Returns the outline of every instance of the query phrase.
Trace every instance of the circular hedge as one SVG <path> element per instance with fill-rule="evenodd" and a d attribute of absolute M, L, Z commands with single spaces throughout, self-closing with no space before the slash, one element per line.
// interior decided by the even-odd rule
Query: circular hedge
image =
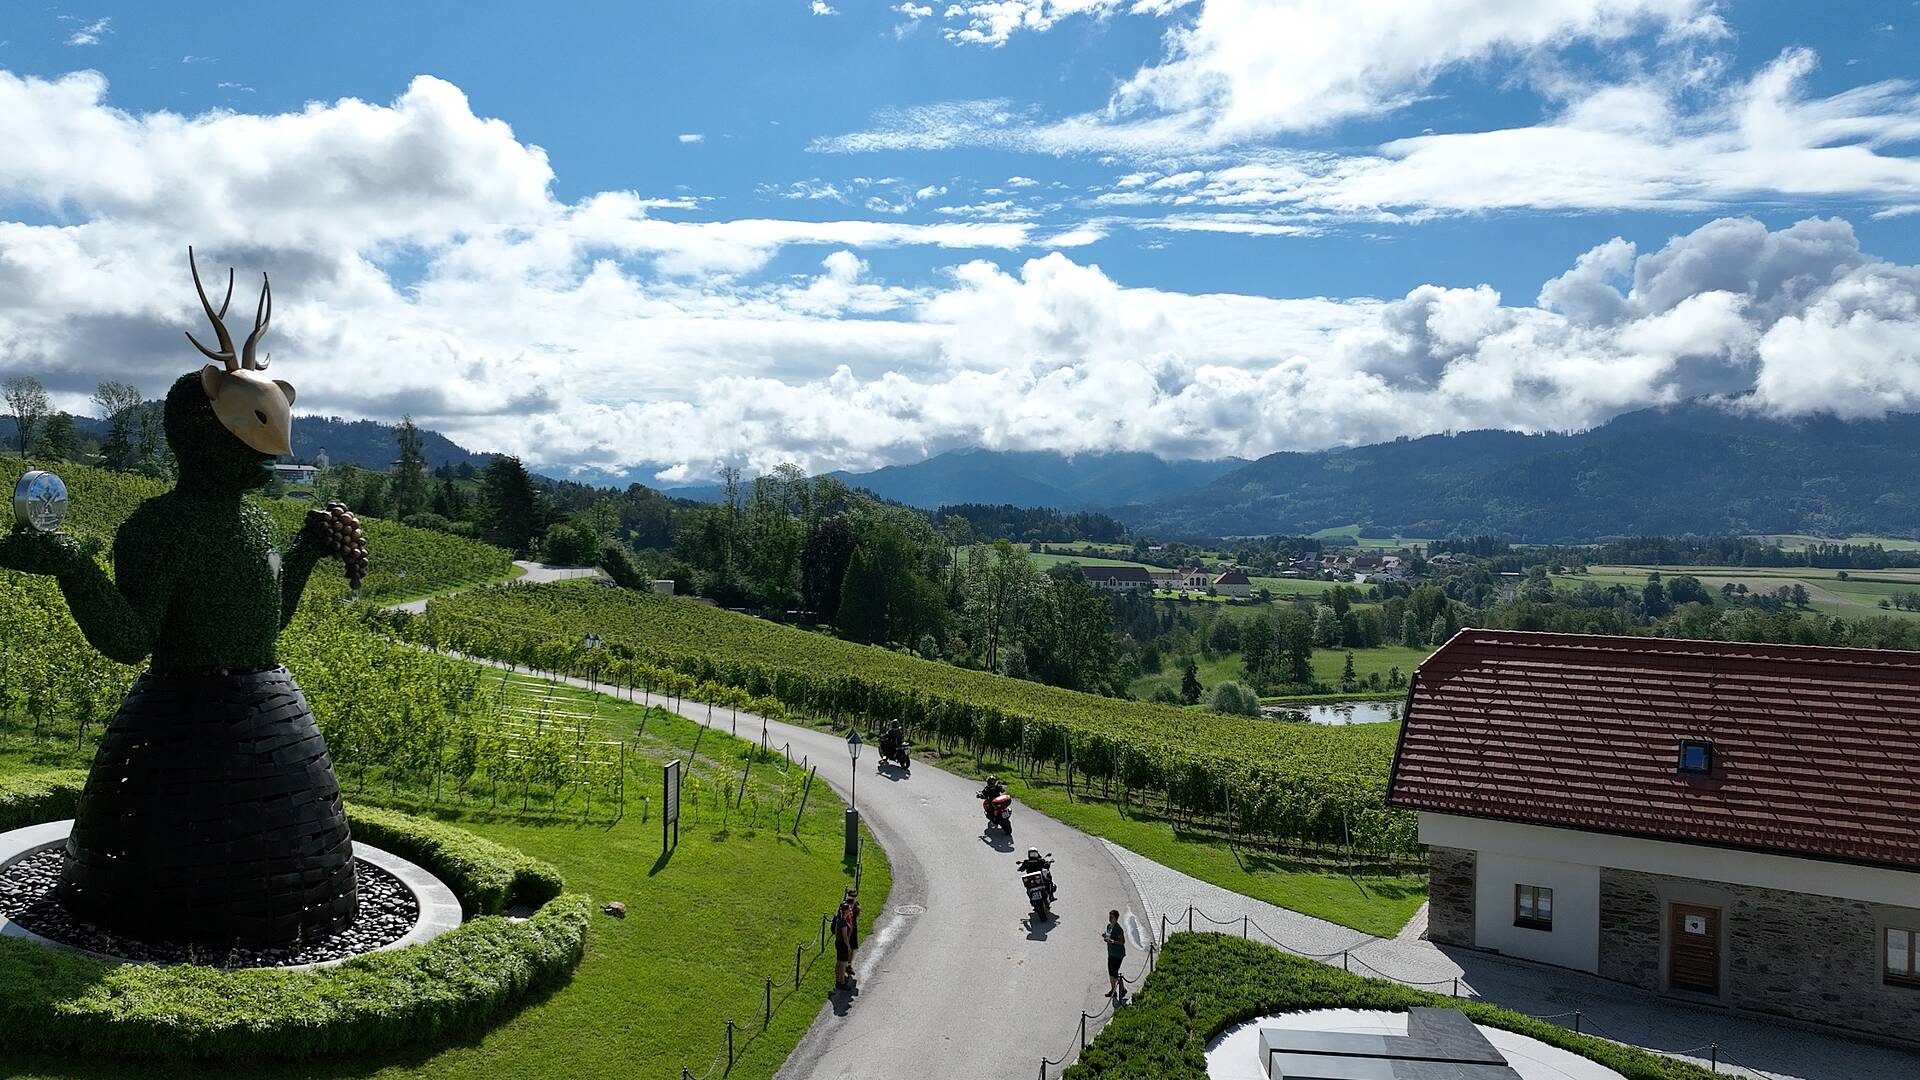
<path fill-rule="evenodd" d="M 116 965 L 14 938 L 0 938 L 0 1047 L 173 1058 L 289 1058 L 426 1045 L 484 1025 L 530 992 L 564 981 L 582 956 L 591 908 L 587 897 L 561 893 L 561 877 L 552 866 L 463 830 L 395 812 L 357 805 L 348 809 L 353 835 L 433 871 L 459 898 L 468 921 L 425 944 L 365 956 L 311 971 L 264 968 L 228 970 L 197 966 Z M 0 829 L 26 824 L 5 810 L 58 809 L 72 797 L 62 789 L 78 777 L 48 774 L 35 792 L 17 777 L 12 791 L 0 790 Z M 538 909 L 523 921 L 499 914 L 512 906 Z"/>

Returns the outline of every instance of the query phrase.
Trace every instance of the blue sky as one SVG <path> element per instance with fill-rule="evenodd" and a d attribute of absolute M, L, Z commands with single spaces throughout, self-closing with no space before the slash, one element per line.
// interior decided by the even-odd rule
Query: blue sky
<path fill-rule="evenodd" d="M 130 377 L 156 392 L 192 358 L 175 346 L 193 308 L 179 249 L 277 275 L 282 355 L 306 406 L 386 419 L 406 411 L 472 445 L 519 451 L 544 466 L 670 482 L 702 478 L 722 463 L 867 468 L 963 446 L 1243 456 L 1465 427 L 1567 428 L 1699 393 L 1770 413 L 1867 416 L 1919 407 L 1920 107 L 1914 0 L 1815 5 L 1774 0 L 1437 0 L 1418 6 L 1296 0 L 969 0 L 943 5 L 766 0 L 754 4 L 408 5 L 193 16 L 175 5 L 9 6 L 0 19 L 0 115 L 24 116 L 0 175 L 0 272 L 48 293 L 0 301 L 0 368 L 34 371 L 76 408 L 96 378 Z"/>

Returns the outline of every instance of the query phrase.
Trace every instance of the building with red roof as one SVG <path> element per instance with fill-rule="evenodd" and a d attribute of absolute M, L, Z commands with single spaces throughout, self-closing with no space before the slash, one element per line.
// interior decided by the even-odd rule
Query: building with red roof
<path fill-rule="evenodd" d="M 1153 590 L 1156 586 L 1155 579 L 1146 568 L 1135 565 L 1125 565 L 1115 566 L 1105 565 L 1087 566 L 1083 565 L 1078 567 L 1086 581 L 1095 587 L 1110 591 Z"/>
<path fill-rule="evenodd" d="M 1387 794 L 1389 805 L 1416 811 L 1431 860 L 1430 939 L 1587 971 L 1675 997 L 1911 1040 L 1920 1036 L 1920 653 L 1471 629 L 1457 634 L 1417 669 Z"/>

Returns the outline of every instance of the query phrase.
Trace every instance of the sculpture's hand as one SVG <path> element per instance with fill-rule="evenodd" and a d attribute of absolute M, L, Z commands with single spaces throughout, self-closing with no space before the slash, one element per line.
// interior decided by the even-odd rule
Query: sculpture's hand
<path fill-rule="evenodd" d="M 342 503 L 332 502 L 323 509 L 312 509 L 308 513 L 302 530 L 321 552 L 343 559 L 350 586 L 357 589 L 364 578 L 368 563 L 366 541 L 357 518 Z"/>
<path fill-rule="evenodd" d="M 17 527 L 0 540 L 0 567 L 34 575 L 55 575 L 68 571 L 87 560 L 87 553 L 72 537 L 56 532 L 42 532 L 23 527 Z"/>

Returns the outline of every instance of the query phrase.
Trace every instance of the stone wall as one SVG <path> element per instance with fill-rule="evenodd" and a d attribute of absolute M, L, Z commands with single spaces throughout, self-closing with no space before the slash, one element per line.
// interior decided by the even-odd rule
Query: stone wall
<path fill-rule="evenodd" d="M 1473 850 L 1437 846 L 1429 848 L 1430 874 L 1428 939 L 1436 943 L 1472 947 L 1475 941 L 1476 854 Z"/>
<path fill-rule="evenodd" d="M 1662 936 L 1667 902 L 1705 903 L 1722 909 L 1724 970 L 1722 1001 L 1734 1007 L 1904 1039 L 1915 1038 L 1915 1016 L 1920 1014 L 1920 989 L 1886 985 L 1883 979 L 1883 925 L 1920 926 L 1920 911 L 1902 911 L 1851 900 L 1604 868 L 1601 877 L 1600 975 L 1655 991 L 1662 989 Z"/>
<path fill-rule="evenodd" d="M 1600 882 L 1599 975 L 1651 991 L 1661 990 L 1661 961 L 1663 904 L 1655 885 L 1656 875 L 1602 868 Z"/>

